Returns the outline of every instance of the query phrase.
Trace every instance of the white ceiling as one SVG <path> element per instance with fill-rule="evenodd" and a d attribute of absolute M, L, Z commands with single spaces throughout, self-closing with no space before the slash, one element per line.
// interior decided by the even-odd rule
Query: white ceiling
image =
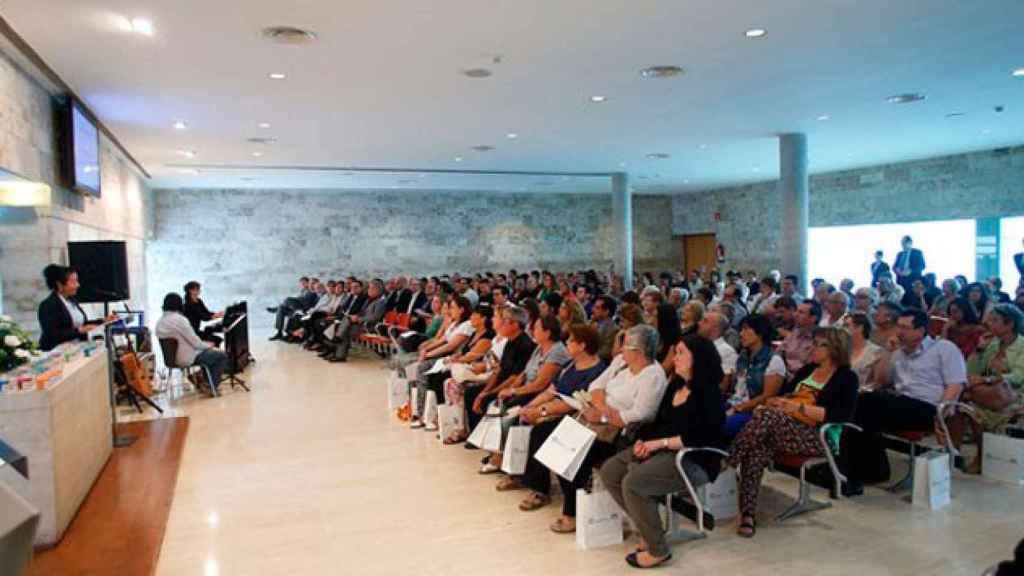
<path fill-rule="evenodd" d="M 639 193 L 723 186 L 778 177 L 776 133 L 807 132 L 813 173 L 1024 143 L 1024 78 L 1011 77 L 1011 71 L 1024 66 L 1024 0 L 729 0 L 608 0 L 424 1 L 260 0 L 0 0 L 0 13 L 83 98 L 154 177 L 153 187 L 245 186 L 454 188 L 607 191 L 600 179 L 572 179 L 542 186 L 550 177 L 423 176 L 427 184 L 405 174 L 368 175 L 267 169 L 288 166 L 596 172 L 629 171 Z M 313 46 L 273 45 L 260 36 L 262 27 L 283 24 L 313 29 L 320 37 Z M 117 16 L 151 18 L 156 33 L 150 38 L 118 31 Z M 641 79 L 638 70 L 657 63 L 684 66 L 683 77 L 660 80 Z M 907 105 L 886 104 L 886 96 L 906 92 L 926 92 L 926 101 Z M 494 69 L 492 78 L 471 81 L 458 71 L 480 65 Z M 178 165 L 263 167 L 182 173 Z M 754 26 L 769 30 L 765 39 L 747 40 L 743 32 Z M 244 140 L 258 136 L 278 138 L 273 145 L 253 145 Z M 498 147 L 484 154 L 469 149 L 480 143 Z M 178 148 L 197 151 L 193 160 L 176 155 Z M 268 80 L 269 72 L 286 72 L 286 81 Z M 654 151 L 672 154 L 668 160 L 647 159 Z M 595 93 L 609 97 L 603 105 L 588 102 Z M 186 132 L 171 128 L 178 118 L 189 123 Z"/>

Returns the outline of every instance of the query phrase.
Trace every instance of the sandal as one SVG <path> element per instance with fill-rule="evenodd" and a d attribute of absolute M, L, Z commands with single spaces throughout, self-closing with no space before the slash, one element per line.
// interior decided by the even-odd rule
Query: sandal
<path fill-rule="evenodd" d="M 536 510 L 550 503 L 550 496 L 542 493 L 530 491 L 532 492 L 519 504 L 519 509 L 524 512 Z"/>
<path fill-rule="evenodd" d="M 745 538 L 753 538 L 756 533 L 756 522 L 752 517 L 745 520 L 742 520 L 738 527 L 737 532 L 738 535 Z"/>
<path fill-rule="evenodd" d="M 443 440 L 443 445 L 452 445 L 459 444 L 466 441 L 467 437 L 463 432 L 456 432 L 451 435 Z"/>
<path fill-rule="evenodd" d="M 550 525 L 551 531 L 561 534 L 575 533 L 576 529 L 574 520 L 571 525 L 563 517 L 559 517 L 555 522 Z"/>
<path fill-rule="evenodd" d="M 632 567 L 640 569 L 648 569 L 655 568 L 664 564 L 672 559 L 671 553 L 660 559 L 656 559 L 653 564 L 646 565 L 640 564 L 638 557 L 639 553 L 633 553 L 626 556 L 626 562 Z"/>
<path fill-rule="evenodd" d="M 516 478 L 509 476 L 505 476 L 498 481 L 495 487 L 497 491 L 501 492 L 518 490 L 523 488 L 523 485 Z"/>

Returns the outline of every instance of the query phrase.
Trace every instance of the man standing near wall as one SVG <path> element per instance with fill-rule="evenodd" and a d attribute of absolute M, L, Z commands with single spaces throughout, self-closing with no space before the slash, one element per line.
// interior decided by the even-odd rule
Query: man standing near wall
<path fill-rule="evenodd" d="M 922 251 L 918 249 L 913 248 L 913 242 L 910 236 L 904 236 L 902 240 L 902 250 L 897 256 L 893 266 L 896 274 L 898 283 L 902 286 L 907 293 L 912 292 L 913 288 L 913 282 L 921 278 L 922 273 L 926 266 Z"/>

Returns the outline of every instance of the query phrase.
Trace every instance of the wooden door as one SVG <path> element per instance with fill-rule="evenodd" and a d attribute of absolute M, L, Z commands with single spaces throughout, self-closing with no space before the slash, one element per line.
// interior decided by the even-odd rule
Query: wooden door
<path fill-rule="evenodd" d="M 717 265 L 717 256 L 716 251 L 717 243 L 715 234 L 700 234 L 698 235 L 686 235 L 682 237 L 683 246 L 684 266 L 687 274 L 700 267 L 704 266 L 706 270 L 710 270 Z"/>

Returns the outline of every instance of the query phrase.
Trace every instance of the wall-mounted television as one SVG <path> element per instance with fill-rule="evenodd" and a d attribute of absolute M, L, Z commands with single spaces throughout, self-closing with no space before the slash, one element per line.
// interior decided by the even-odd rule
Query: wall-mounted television
<path fill-rule="evenodd" d="M 100 153 L 99 131 L 96 125 L 85 111 L 80 103 L 71 98 L 65 114 L 64 146 L 65 154 L 64 170 L 67 187 L 79 192 L 99 197 L 101 192 Z"/>

